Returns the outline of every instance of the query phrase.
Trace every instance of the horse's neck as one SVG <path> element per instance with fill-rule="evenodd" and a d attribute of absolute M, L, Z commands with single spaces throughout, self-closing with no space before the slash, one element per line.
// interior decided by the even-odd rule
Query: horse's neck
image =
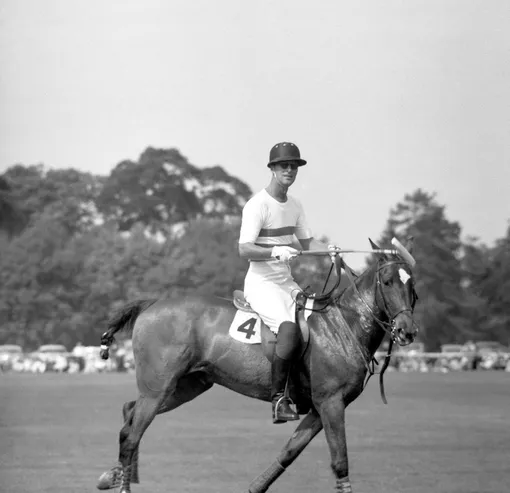
<path fill-rule="evenodd" d="M 376 318 L 385 322 L 387 317 L 385 313 L 381 311 L 376 301 L 376 286 L 375 275 L 376 271 L 374 266 L 366 271 L 355 281 L 356 286 L 350 285 L 338 298 L 337 305 L 340 310 L 339 316 L 343 318 L 358 341 L 361 346 L 365 349 L 368 355 L 372 356 L 380 345 L 385 334 Z"/>

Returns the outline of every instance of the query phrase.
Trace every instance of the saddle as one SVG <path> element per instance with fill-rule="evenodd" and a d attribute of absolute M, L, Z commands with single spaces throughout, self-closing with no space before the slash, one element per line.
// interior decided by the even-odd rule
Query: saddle
<path fill-rule="evenodd" d="M 298 293 L 296 300 L 295 321 L 298 325 L 301 331 L 300 352 L 298 359 L 302 357 L 308 345 L 310 337 L 310 333 L 308 324 L 305 318 L 305 308 L 307 299 L 304 293 Z M 261 319 L 261 342 L 263 353 L 269 361 L 273 361 L 273 356 L 276 340 L 276 336 L 265 323 Z M 257 313 L 246 300 L 243 291 L 236 289 L 233 293 L 233 305 L 239 310 L 258 315 Z"/>

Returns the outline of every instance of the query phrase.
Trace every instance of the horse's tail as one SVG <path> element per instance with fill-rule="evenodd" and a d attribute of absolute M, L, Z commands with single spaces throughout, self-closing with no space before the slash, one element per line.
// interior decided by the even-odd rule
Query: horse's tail
<path fill-rule="evenodd" d="M 156 299 L 151 299 L 149 300 L 138 300 L 127 304 L 115 313 L 108 322 L 108 329 L 101 337 L 101 344 L 100 355 L 102 359 L 107 360 L 109 357 L 109 348 L 115 340 L 114 335 L 121 330 L 132 330 L 134 323 L 139 315 L 157 301 Z"/>

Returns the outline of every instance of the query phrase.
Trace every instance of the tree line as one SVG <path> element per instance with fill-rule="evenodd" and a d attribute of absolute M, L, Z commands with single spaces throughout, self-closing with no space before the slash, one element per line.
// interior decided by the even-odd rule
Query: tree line
<path fill-rule="evenodd" d="M 105 177 L 72 169 L 48 169 L 41 165 L 15 165 L 6 170 L 0 177 L 0 344 L 14 343 L 31 350 L 44 343 L 61 343 L 70 348 L 79 341 L 86 345 L 97 345 L 109 315 L 123 304 L 136 298 L 173 297 L 185 292 L 195 292 L 229 298 L 234 289 L 241 289 L 248 264 L 236 254 L 242 206 L 252 193 L 249 187 L 219 167 L 200 170 L 192 165 L 176 149 L 162 150 L 148 148 L 137 162 L 122 161 Z M 490 247 L 471 238 L 462 242 L 460 225 L 446 217 L 444 206 L 438 203 L 434 194 L 417 190 L 405 196 L 392 210 L 379 243 L 388 247 L 392 235 L 402 239 L 413 236 L 415 240 L 416 275 L 419 300 L 415 312 L 421 328 L 420 339 L 433 351 L 441 344 L 477 340 L 497 340 L 510 346 L 510 229 Z M 315 257 L 298 260 L 293 267 L 295 280 L 314 291 L 321 291 L 329 269 L 328 260 Z"/>

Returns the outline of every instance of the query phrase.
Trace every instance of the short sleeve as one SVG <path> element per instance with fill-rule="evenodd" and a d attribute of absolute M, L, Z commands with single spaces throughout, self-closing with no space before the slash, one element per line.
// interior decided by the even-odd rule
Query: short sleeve
<path fill-rule="evenodd" d="M 298 215 L 296 224 L 295 235 L 298 240 L 308 239 L 312 237 L 312 232 L 308 226 L 304 210 L 301 203 L 295 198 Z"/>
<path fill-rule="evenodd" d="M 262 228 L 263 218 L 260 204 L 253 200 L 249 200 L 245 205 L 243 209 L 239 243 L 254 243 L 257 239 Z"/>

